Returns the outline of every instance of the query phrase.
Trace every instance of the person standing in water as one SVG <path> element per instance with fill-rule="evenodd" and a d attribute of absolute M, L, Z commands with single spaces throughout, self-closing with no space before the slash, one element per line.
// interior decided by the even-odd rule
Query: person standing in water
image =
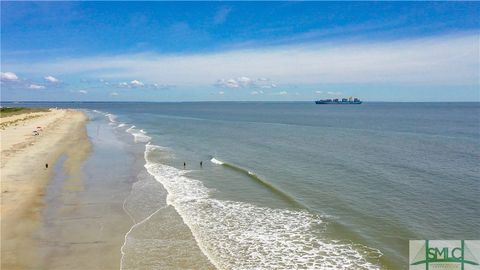
<path fill-rule="evenodd" d="M 183 163 L 184 169 L 186 168 L 186 162 Z"/>
<path fill-rule="evenodd" d="M 203 167 L 203 161 L 200 161 L 200 167 Z"/>

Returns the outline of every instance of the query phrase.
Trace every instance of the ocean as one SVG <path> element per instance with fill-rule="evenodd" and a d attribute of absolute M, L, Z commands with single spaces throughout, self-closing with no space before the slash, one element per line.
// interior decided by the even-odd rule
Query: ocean
<path fill-rule="evenodd" d="M 121 269 L 172 269 L 181 268 L 214 269 L 406 269 L 408 265 L 408 241 L 414 239 L 480 239 L 480 203 L 480 107 L 480 103 L 408 103 L 366 102 L 360 105 L 317 105 L 312 102 L 277 103 L 273 102 L 113 103 L 22 103 L 14 105 L 80 108 L 89 115 L 88 133 L 92 142 L 109 140 L 101 134 L 115 135 L 115 143 L 96 148 L 86 169 L 90 166 L 90 182 L 103 181 L 105 190 L 116 186 L 115 179 L 119 179 L 122 208 L 129 229 L 124 231 L 124 244 L 117 249 L 121 256 Z M 128 159 L 115 152 L 114 147 L 129 153 Z M 97 169 L 97 179 L 93 167 L 105 168 L 111 173 L 107 175 Z"/>

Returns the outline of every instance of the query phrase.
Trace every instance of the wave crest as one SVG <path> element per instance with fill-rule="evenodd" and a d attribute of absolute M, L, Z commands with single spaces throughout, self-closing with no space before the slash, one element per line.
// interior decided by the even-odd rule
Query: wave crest
<path fill-rule="evenodd" d="M 381 255 L 380 251 L 362 246 L 340 241 L 335 242 L 322 237 L 325 226 L 321 216 L 313 214 L 305 210 L 274 209 L 265 207 L 260 207 L 249 203 L 221 200 L 209 197 L 209 191 L 202 182 L 185 176 L 186 172 L 164 164 L 152 162 L 149 158 L 150 153 L 156 150 L 150 146 L 145 151 L 146 169 L 159 182 L 164 186 L 168 193 L 166 202 L 174 207 L 191 230 L 202 251 L 218 269 L 224 269 L 379 269 L 378 266 L 366 260 L 365 257 L 378 259 Z M 212 163 L 225 165 L 222 161 L 212 158 Z"/>
<path fill-rule="evenodd" d="M 151 137 L 146 135 L 146 132 L 142 130 L 137 130 L 133 124 L 131 127 L 126 130 L 126 132 L 130 133 L 134 138 L 134 142 L 137 143 L 148 143 L 151 139 Z"/>
<path fill-rule="evenodd" d="M 219 165 L 223 165 L 224 163 L 224 162 L 217 159 L 216 158 L 212 158 L 210 161 L 215 164 Z"/>

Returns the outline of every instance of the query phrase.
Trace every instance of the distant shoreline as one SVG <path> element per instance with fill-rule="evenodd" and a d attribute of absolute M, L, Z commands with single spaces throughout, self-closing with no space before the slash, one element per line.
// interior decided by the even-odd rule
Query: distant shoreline
<path fill-rule="evenodd" d="M 229 100 L 221 101 L 0 101 L 0 105 L 5 104 L 37 104 L 41 103 L 46 104 L 80 104 L 84 103 L 88 104 L 92 104 L 99 103 L 97 104 L 114 103 L 122 104 L 129 103 L 146 103 L 153 104 L 157 103 L 161 104 L 192 103 L 264 103 L 268 104 L 277 103 L 308 103 L 306 104 L 314 103 L 315 99 L 304 101 L 244 101 L 227 101 Z M 471 104 L 476 103 L 480 103 L 480 100 L 476 101 L 376 101 L 362 100 L 363 103 L 373 104 L 378 103 L 398 103 L 404 104 L 406 103 L 419 104 L 434 103 L 432 104 L 453 103 L 466 103 Z"/>

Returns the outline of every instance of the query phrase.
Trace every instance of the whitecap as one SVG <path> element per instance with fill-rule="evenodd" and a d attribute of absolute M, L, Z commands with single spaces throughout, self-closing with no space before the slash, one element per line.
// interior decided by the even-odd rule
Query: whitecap
<path fill-rule="evenodd" d="M 130 133 L 134 138 L 134 142 L 137 143 L 148 143 L 151 139 L 151 137 L 147 135 L 146 136 L 146 132 L 141 130 L 140 131 L 136 129 L 134 125 L 131 126 L 131 127 L 126 130 L 126 132 Z"/>
<path fill-rule="evenodd" d="M 223 165 L 225 163 L 215 158 L 212 158 L 210 161 L 215 164 L 219 165 Z"/>
<path fill-rule="evenodd" d="M 109 120 L 110 122 L 115 123 L 116 121 L 117 116 L 113 114 L 107 113 L 105 115 Z"/>
<path fill-rule="evenodd" d="M 202 251 L 218 269 L 371 269 L 379 269 L 378 265 L 366 260 L 365 257 L 376 260 L 382 255 L 378 250 L 345 241 L 335 242 L 322 237 L 326 225 L 322 216 L 316 215 L 304 210 L 275 209 L 266 207 L 260 207 L 250 203 L 214 199 L 209 196 L 209 189 L 204 186 L 202 182 L 185 176 L 186 172 L 164 164 L 152 162 L 149 158 L 150 154 L 157 149 L 154 145 L 147 144 L 145 152 L 146 169 L 168 191 L 167 202 L 175 208 L 191 231 Z M 223 164 L 223 162 L 212 157 L 211 162 L 217 164 Z"/>

